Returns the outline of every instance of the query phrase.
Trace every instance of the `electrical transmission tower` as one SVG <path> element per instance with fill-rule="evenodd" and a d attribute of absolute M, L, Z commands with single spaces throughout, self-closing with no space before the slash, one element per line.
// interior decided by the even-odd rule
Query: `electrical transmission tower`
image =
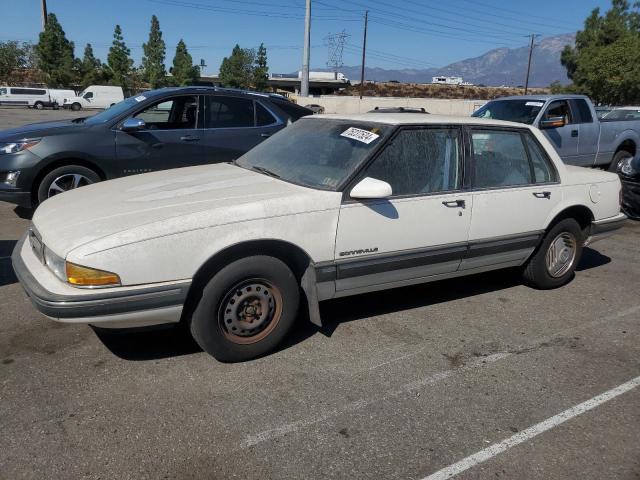
<path fill-rule="evenodd" d="M 342 32 L 329 35 L 325 37 L 325 43 L 328 48 L 328 57 L 327 66 L 333 70 L 333 72 L 337 74 L 338 70 L 343 66 L 343 52 L 346 41 L 350 36 L 343 30 Z"/>

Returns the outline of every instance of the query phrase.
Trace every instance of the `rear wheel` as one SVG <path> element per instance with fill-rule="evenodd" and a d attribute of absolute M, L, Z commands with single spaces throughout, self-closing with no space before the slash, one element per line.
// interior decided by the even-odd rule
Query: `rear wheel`
<path fill-rule="evenodd" d="M 100 178 L 96 172 L 86 167 L 78 165 L 66 165 L 55 169 L 50 172 L 42 179 L 38 188 L 37 196 L 38 204 L 47 199 L 60 193 L 94 183 L 99 182 Z"/>
<path fill-rule="evenodd" d="M 34 103 L 34 108 L 38 110 L 42 110 L 44 108 L 44 104 L 41 102 L 39 101 Z"/>
<path fill-rule="evenodd" d="M 624 150 L 620 150 L 615 154 L 611 163 L 609 167 L 609 172 L 619 173 L 624 163 L 625 162 L 634 157 L 630 152 Z"/>
<path fill-rule="evenodd" d="M 548 230 L 538 248 L 527 262 L 523 272 L 523 278 L 526 283 L 534 288 L 545 289 L 557 288 L 569 282 L 573 276 L 582 253 L 583 235 L 582 230 L 577 221 L 571 218 L 567 218 L 558 222 Z"/>
<path fill-rule="evenodd" d="M 201 298 L 192 315 L 190 329 L 193 337 L 203 350 L 221 361 L 232 362 L 250 360 L 273 350 L 284 338 L 292 326 L 297 316 L 299 301 L 299 285 L 291 270 L 281 261 L 273 257 L 263 256 L 252 256 L 235 261 L 220 270 L 204 287 Z"/>

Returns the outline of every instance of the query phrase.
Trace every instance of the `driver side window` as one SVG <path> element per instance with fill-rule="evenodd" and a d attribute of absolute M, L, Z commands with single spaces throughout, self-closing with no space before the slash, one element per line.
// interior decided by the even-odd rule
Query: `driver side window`
<path fill-rule="evenodd" d="M 148 130 L 157 130 L 195 129 L 197 125 L 198 107 L 198 98 L 195 96 L 181 96 L 162 100 L 148 107 L 134 115 L 133 118 L 141 119 L 145 122 Z"/>
<path fill-rule="evenodd" d="M 567 101 L 554 101 L 548 106 L 543 118 L 543 120 L 548 120 L 553 118 L 562 117 L 566 124 L 573 123 L 570 109 Z"/>
<path fill-rule="evenodd" d="M 88 92 L 84 94 L 83 98 L 86 99 L 92 99 L 93 97 L 93 92 Z"/>

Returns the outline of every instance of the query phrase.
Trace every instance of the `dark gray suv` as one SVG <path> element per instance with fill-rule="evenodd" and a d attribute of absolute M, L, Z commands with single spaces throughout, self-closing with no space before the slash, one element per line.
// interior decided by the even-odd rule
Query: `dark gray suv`
<path fill-rule="evenodd" d="M 53 195 L 84 185 L 127 175 L 186 166 L 230 161 L 240 156 L 271 135 L 297 119 L 313 112 L 278 95 L 208 87 L 183 87 L 154 90 L 129 98 L 94 116 L 61 121 L 38 123 L 0 132 L 0 199 L 26 207 L 34 206 Z"/>

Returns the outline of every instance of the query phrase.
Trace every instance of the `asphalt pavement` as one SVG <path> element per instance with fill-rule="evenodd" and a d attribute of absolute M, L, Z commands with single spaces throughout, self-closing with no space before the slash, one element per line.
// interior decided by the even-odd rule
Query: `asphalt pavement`
<path fill-rule="evenodd" d="M 586 249 L 573 282 L 554 291 L 537 291 L 522 285 L 516 272 L 502 271 L 325 302 L 321 307 L 324 325 L 321 329 L 302 322 L 282 349 L 259 360 L 238 364 L 221 364 L 201 351 L 182 331 L 172 330 L 106 335 L 87 326 L 58 324 L 40 315 L 28 300 L 12 272 L 9 257 L 16 241 L 29 224 L 29 213 L 0 202 L 0 479 L 19 479 L 442 479 L 454 473 L 461 479 L 640 479 L 640 222 L 629 222 L 618 234 Z M 76 115 L 71 112 L 0 110 L 0 129 L 12 124 Z"/>

